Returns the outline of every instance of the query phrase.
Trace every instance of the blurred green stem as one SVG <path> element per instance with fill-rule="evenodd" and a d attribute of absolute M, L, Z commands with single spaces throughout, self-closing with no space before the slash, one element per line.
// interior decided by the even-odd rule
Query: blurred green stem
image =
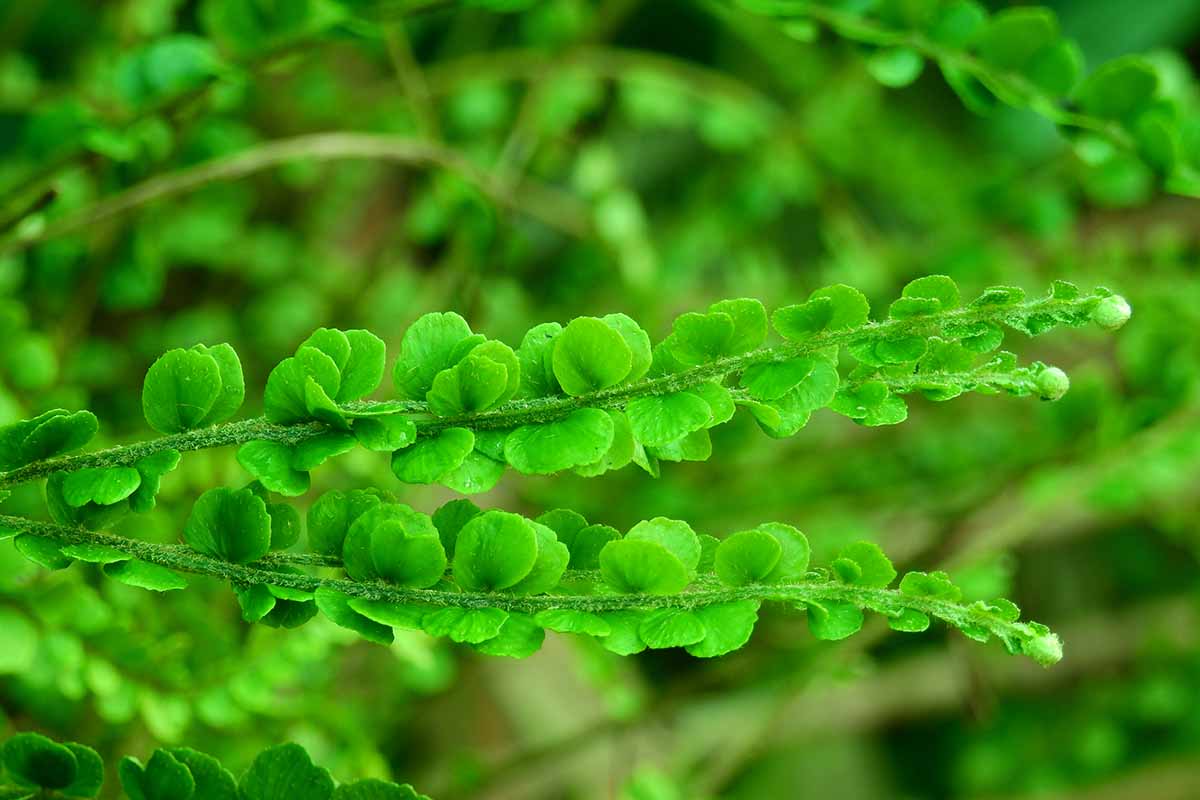
<path fill-rule="evenodd" d="M 499 204 L 516 209 L 568 235 L 586 238 L 590 228 L 587 215 L 572 198 L 556 190 L 527 182 L 512 190 L 502 188 L 493 176 L 477 167 L 453 149 L 424 140 L 365 133 L 336 132 L 306 135 L 270 142 L 186 169 L 152 178 L 75 213 L 47 224 L 42 230 L 25 237 L 11 237 L 0 243 L 0 255 L 25 249 L 40 242 L 78 232 L 151 202 L 191 191 L 213 182 L 238 179 L 282 164 L 300 160 L 326 161 L 352 159 L 364 159 L 440 167 L 457 173 Z"/>

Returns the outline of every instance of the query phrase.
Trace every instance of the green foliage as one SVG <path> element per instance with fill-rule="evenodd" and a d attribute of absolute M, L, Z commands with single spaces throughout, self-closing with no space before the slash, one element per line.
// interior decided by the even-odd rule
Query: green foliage
<path fill-rule="evenodd" d="M 237 780 L 263 748 L 294 737 L 339 778 L 414 774 L 448 797 L 611 795 L 629 800 L 806 796 L 831 785 L 852 796 L 1086 796 L 1195 781 L 1194 528 L 1199 301 L 1189 200 L 1160 193 L 1197 195 L 1200 97 L 1190 62 L 1196 15 L 1188 1 L 1064 0 L 1053 6 L 949 0 L 685 3 L 333 0 L 141 0 L 91 5 L 52 0 L 0 9 L 0 585 L 0 722 L 92 744 L 110 765 L 102 796 L 128 796 L 416 798 L 413 790 L 373 779 L 339 785 L 294 747 L 271 752 L 240 791 Z M 1058 638 L 997 597 L 1011 597 L 1064 635 L 1068 668 L 1030 671 L 943 628 L 1051 663 L 1063 655 Z M 1124 298 L 1055 281 L 1048 295 L 1024 294 L 1051 273 L 1127 290 L 1139 316 L 1119 338 L 1102 335 L 1131 319 Z M 79 797 L 103 777 L 79 745 L 70 744 Z M 598 736 L 631 758 L 576 759 Z M 2 797 L 57 796 L 5 778 Z M 1092 328 L 1049 342 L 1027 339 L 1059 327 Z"/>
<path fill-rule="evenodd" d="M 300 554 L 268 555 L 272 522 L 261 499 L 249 489 L 208 491 L 198 500 L 184 533 L 190 547 L 147 544 L 114 536 L 0 518 L 4 525 L 71 545 L 65 550 L 85 560 L 127 563 L 133 553 L 168 577 L 176 570 L 216 576 L 233 582 L 246 619 L 284 627 L 302 626 L 318 610 L 336 624 L 380 645 L 394 642 L 393 627 L 416 629 L 475 647 L 484 653 L 524 658 L 539 649 L 546 629 L 592 637 L 616 653 L 683 646 L 703 657 L 725 654 L 746 644 L 763 601 L 807 611 L 810 630 L 818 639 L 839 640 L 860 630 L 867 610 L 882 614 L 896 631 L 923 631 L 935 616 L 977 641 L 999 638 L 1008 649 L 1048 665 L 1062 658 L 1058 638 L 1039 623 L 1020 622 L 1018 609 L 1007 600 L 966 603 L 945 573 L 910 573 L 892 590 L 897 572 L 877 544 L 863 541 L 846 546 L 826 569 L 810 569 L 808 538 L 791 526 L 770 522 L 719 541 L 697 535 L 686 522 L 659 517 L 637 523 L 624 535 L 562 510 L 535 521 L 499 509 L 481 512 L 460 499 L 429 516 L 371 493 L 332 492 L 315 502 L 310 513 L 310 546 L 318 556 L 331 553 L 342 539 L 340 558 L 309 562 Z M 316 563 L 345 570 L 346 578 L 325 579 L 296 571 L 290 564 Z M 137 586 L 162 589 L 149 578 Z"/>
<path fill-rule="evenodd" d="M 178 433 L 219 423 L 234 415 L 242 405 L 245 392 L 241 363 L 232 347 L 226 343 L 212 347 L 198 345 L 190 350 L 177 349 L 168 352 L 155 361 L 148 371 L 143 385 L 142 404 L 144 416 L 152 428 L 161 433 Z"/>
<path fill-rule="evenodd" d="M 905 13 L 901 2 L 850 4 L 825 1 L 802 4 L 766 0 L 742 5 L 785 22 L 796 17 L 818 20 L 842 36 L 869 45 L 868 70 L 884 86 L 903 87 L 919 77 L 924 58 L 937 62 L 948 84 L 971 110 L 988 114 L 998 102 L 1031 110 L 1064 127 L 1077 129 L 1084 146 L 1103 149 L 1101 159 L 1116 169 L 1127 150 L 1160 175 L 1168 191 L 1193 196 L 1200 194 L 1200 150 L 1188 146 L 1197 118 L 1195 109 L 1167 89 L 1170 80 L 1159 64 L 1140 56 L 1125 56 L 1102 64 L 1085 76 L 1083 55 L 1077 43 L 1062 36 L 1056 15 L 1051 9 L 1035 6 L 1004 9 L 990 15 L 976 3 L 920 3 L 921 12 Z"/>
<path fill-rule="evenodd" d="M 68 412 L 62 409 L 53 409 L 33 418 L 0 427 L 0 469 L 12 470 L 36 461 L 49 458 L 81 448 L 94 437 L 98 429 L 98 422 L 94 414 L 88 411 Z"/>
<path fill-rule="evenodd" d="M 429 800 L 409 786 L 376 779 L 336 785 L 328 770 L 314 765 L 305 749 L 295 744 L 282 744 L 260 752 L 239 780 L 213 757 L 189 748 L 162 748 L 155 750 L 145 764 L 130 755 L 120 760 L 115 771 L 125 796 L 132 800 L 237 800 L 332 800 Z M 99 795 L 104 782 L 105 764 L 93 749 L 73 742 L 59 743 L 37 733 L 20 733 L 6 740 L 0 748 L 0 756 L 9 785 L 0 784 L 4 796 L 32 796 L 35 791 L 48 798 L 92 798 Z"/>
<path fill-rule="evenodd" d="M 226 488 L 208 490 L 196 501 L 184 529 L 184 537 L 190 547 L 200 553 L 234 563 L 247 563 L 259 559 L 269 551 L 271 539 L 271 520 L 264 502 L 248 488 L 236 491 Z"/>

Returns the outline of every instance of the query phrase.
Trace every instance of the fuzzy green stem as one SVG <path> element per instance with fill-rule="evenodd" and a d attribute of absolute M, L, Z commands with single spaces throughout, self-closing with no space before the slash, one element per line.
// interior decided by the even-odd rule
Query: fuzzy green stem
<path fill-rule="evenodd" d="M 822 331 L 800 341 L 791 341 L 716 360 L 676 372 L 575 397 L 555 396 L 513 401 L 495 409 L 475 414 L 438 418 L 429 413 L 427 405 L 418 401 L 351 404 L 348 409 L 396 408 L 396 414 L 411 414 L 420 432 L 427 435 L 448 427 L 468 427 L 474 430 L 498 430 L 557 421 L 582 408 L 621 409 L 632 399 L 681 391 L 743 371 L 750 366 L 814 354 L 831 347 L 853 345 L 860 342 L 902 336 L 936 336 L 945 325 L 989 322 L 1013 327 L 1032 316 L 1057 311 L 1086 308 L 1098 302 L 1096 296 L 1066 300 L 1045 297 L 1007 306 L 965 307 L 922 317 L 871 322 L 849 329 Z M 36 462 L 0 474 L 0 488 L 42 479 L 57 471 L 76 471 L 85 468 L 127 466 L 146 456 L 169 449 L 185 452 L 262 440 L 296 444 L 330 430 L 318 421 L 278 426 L 259 417 L 82 454 L 61 456 Z"/>
<path fill-rule="evenodd" d="M 512 612 L 535 613 L 553 608 L 594 613 L 625 610 L 676 609 L 686 610 L 746 600 L 779 602 L 801 608 L 811 604 L 844 603 L 892 617 L 911 609 L 942 620 L 959 629 L 981 629 L 1003 641 L 1027 643 L 1053 639 L 1052 650 L 1057 646 L 1057 637 L 1038 631 L 1028 623 L 1010 622 L 970 605 L 933 598 L 908 595 L 897 590 L 848 585 L 835 580 L 819 579 L 773 584 L 754 584 L 736 588 L 724 587 L 710 579 L 702 579 L 687 590 L 676 594 L 554 594 L 528 595 L 404 588 L 383 583 L 321 577 L 272 569 L 283 560 L 275 556 L 250 564 L 233 564 L 206 556 L 184 545 L 157 544 L 81 528 L 0 515 L 0 531 L 45 537 L 61 544 L 96 544 L 116 549 L 134 558 L 181 572 L 210 576 L 239 585 L 271 585 L 312 592 L 322 588 L 373 601 L 471 609 L 494 608 Z M 1029 653 L 1043 662 L 1058 661 L 1032 649 Z"/>

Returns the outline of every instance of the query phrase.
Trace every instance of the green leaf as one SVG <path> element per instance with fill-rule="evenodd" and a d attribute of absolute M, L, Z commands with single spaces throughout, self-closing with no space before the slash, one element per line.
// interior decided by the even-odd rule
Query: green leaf
<path fill-rule="evenodd" d="M 185 765 L 193 776 L 195 787 L 191 800 L 237 800 L 237 786 L 234 777 L 228 770 L 224 769 L 216 759 L 208 755 L 186 747 L 177 747 L 166 749 L 177 761 Z"/>
<path fill-rule="evenodd" d="M 422 621 L 427 614 L 437 609 L 436 607 L 424 604 L 404 604 L 370 600 L 358 597 L 349 597 L 347 602 L 351 609 L 371 620 L 386 626 L 418 631 L 423 630 Z"/>
<path fill-rule="evenodd" d="M 534 521 L 550 528 L 554 531 L 558 539 L 569 547 L 578 533 L 590 525 L 585 517 L 574 510 L 563 508 L 558 508 L 545 512 L 537 517 Z"/>
<path fill-rule="evenodd" d="M 414 588 L 427 588 L 438 582 L 446 571 L 447 559 L 436 529 L 429 517 L 401 504 L 382 504 L 364 513 L 351 525 L 343 546 L 343 561 L 348 574 L 356 580 L 365 581 L 381 580 L 398 585 Z"/>
<path fill-rule="evenodd" d="M 623 539 L 610 542 L 603 547 L 599 556 L 599 564 L 603 580 L 616 591 L 624 593 L 641 593 L 665 595 L 678 593 L 688 586 L 691 578 L 689 570 L 679 558 L 661 544 L 653 541 Z"/>
<path fill-rule="evenodd" d="M 457 468 L 440 479 L 441 484 L 462 494 L 477 494 L 489 491 L 496 485 L 504 474 L 506 465 L 483 454 L 477 449 L 470 453 Z"/>
<path fill-rule="evenodd" d="M 296 744 L 283 744 L 263 750 L 254 760 L 239 782 L 241 800 L 329 800 L 334 790 L 334 783 L 328 771 L 314 765 L 304 748 Z"/>
<path fill-rule="evenodd" d="M 29 420 L 20 421 L 0 427 L 0 471 L 12 470 L 29 463 L 49 458 L 78 449 L 88 443 L 98 431 L 97 418 L 89 411 L 68 412 L 62 409 L 53 409 Z"/>
<path fill-rule="evenodd" d="M 877 50 L 866 61 L 868 71 L 879 83 L 890 88 L 899 88 L 907 86 L 915 82 L 924 69 L 924 59 L 919 52 L 907 47 L 896 47 Z"/>
<path fill-rule="evenodd" d="M 864 620 L 863 610 L 851 604 L 832 601 L 822 601 L 821 603 L 809 602 L 807 608 L 808 626 L 815 638 L 827 641 L 836 641 L 847 638 L 860 630 Z"/>
<path fill-rule="evenodd" d="M 306 438 L 292 448 L 291 467 L 295 470 L 307 472 L 321 465 L 329 459 L 353 450 L 357 442 L 353 436 L 339 431 L 328 431 L 310 438 Z"/>
<path fill-rule="evenodd" d="M 685 391 L 670 394 L 645 396 L 632 400 L 625 409 L 635 438 L 644 445 L 654 447 L 666 445 L 706 426 L 712 417 L 710 405 L 698 395 Z"/>
<path fill-rule="evenodd" d="M 753 399 L 763 401 L 771 401 L 778 400 L 801 384 L 805 379 L 809 377 L 817 366 L 826 362 L 811 358 L 801 357 L 784 361 L 750 365 L 743 373 L 740 380 L 740 385 L 748 390 Z"/>
<path fill-rule="evenodd" d="M 278 503 L 266 502 L 267 511 L 271 521 L 271 543 L 270 547 L 272 551 L 286 550 L 299 541 L 302 525 L 299 513 L 294 507 L 285 503 Z"/>
<path fill-rule="evenodd" d="M 35 787 L 52 790 L 61 790 L 71 785 L 76 779 L 78 764 L 76 757 L 69 748 L 37 733 L 19 733 L 5 741 L 0 751 L 0 757 L 10 778 L 20 786 Z"/>
<path fill-rule="evenodd" d="M 373 620 L 356 611 L 349 603 L 349 597 L 326 587 L 319 587 L 315 593 L 316 606 L 325 616 L 338 626 L 354 631 L 369 641 L 379 644 L 390 645 L 394 640 L 392 629 Z"/>
<path fill-rule="evenodd" d="M 894 580 L 897 574 L 889 559 L 875 543 L 864 541 L 851 544 L 842 550 L 832 564 L 833 571 L 845 582 L 855 585 L 873 588 L 885 588 Z"/>
<path fill-rule="evenodd" d="M 103 570 L 105 575 L 122 583 L 139 588 L 162 592 L 187 588 L 188 582 L 184 577 L 163 566 L 134 559 L 105 564 Z"/>
<path fill-rule="evenodd" d="M 520 360 L 512 348 L 502 342 L 494 340 L 489 340 L 475 346 L 468 355 L 487 358 L 503 366 L 506 373 L 506 382 L 504 391 L 495 404 L 500 405 L 507 403 L 515 397 L 520 390 L 521 382 L 521 365 Z"/>
<path fill-rule="evenodd" d="M 417 430 L 412 420 L 403 416 L 393 415 L 384 417 L 355 419 L 352 424 L 352 432 L 359 443 L 369 450 L 377 452 L 393 452 L 409 446 L 417 440 Z"/>
<path fill-rule="evenodd" d="M 376 390 L 382 380 L 386 359 L 385 343 L 369 331 L 361 330 L 342 331 L 333 329 L 320 328 L 300 345 L 314 347 L 328 355 L 337 367 L 340 378 L 336 394 L 332 399 L 339 403 L 360 399 Z"/>
<path fill-rule="evenodd" d="M 65 478 L 62 489 L 63 497 L 70 506 L 81 507 L 89 503 L 95 503 L 99 505 L 111 505 L 126 499 L 134 493 L 141 483 L 141 475 L 136 469 L 129 467 L 111 467 L 107 468 L 87 468 L 70 473 Z"/>
<path fill-rule="evenodd" d="M 721 581 L 729 586 L 738 587 L 753 583 L 763 582 L 775 570 L 782 555 L 782 546 L 775 537 L 764 531 L 750 530 L 736 533 L 722 541 L 715 554 L 714 570 Z"/>
<path fill-rule="evenodd" d="M 456 358 L 466 354 L 458 352 L 460 345 L 472 337 L 471 329 L 462 317 L 452 312 L 426 314 L 414 322 L 405 333 L 401 343 L 401 352 L 393 371 L 393 381 L 400 396 L 409 399 L 424 400 L 431 388 L 436 375 L 458 362 Z"/>
<path fill-rule="evenodd" d="M 735 324 L 732 315 L 722 312 L 712 312 L 705 314 L 689 312 L 680 316 L 674 321 L 671 335 L 663 343 L 675 360 L 683 366 L 694 366 L 710 362 L 734 353 L 735 341 Z"/>
<path fill-rule="evenodd" d="M 184 540 L 195 550 L 209 556 L 234 563 L 248 563 L 258 560 L 268 552 L 270 547 L 270 519 L 263 501 L 248 489 L 237 490 L 218 488 L 204 492 L 195 503 L 184 527 Z"/>
<path fill-rule="evenodd" d="M 496 636 L 472 647 L 487 655 L 521 658 L 528 657 L 540 649 L 545 637 L 543 628 L 535 623 L 530 615 L 515 612 L 510 614 Z"/>
<path fill-rule="evenodd" d="M 692 612 L 705 628 L 704 638 L 698 642 L 687 646 L 687 652 L 693 656 L 707 658 L 721 656 L 740 648 L 748 642 L 757 621 L 759 602 L 755 600 L 742 600 L 736 602 L 703 606 L 697 608 Z"/>
<path fill-rule="evenodd" d="M 605 649 L 622 656 L 627 656 L 642 652 L 646 649 L 646 643 L 641 639 L 639 631 L 644 614 L 638 611 L 627 610 L 623 611 L 604 612 L 599 615 L 610 627 L 610 634 L 601 641 Z"/>
<path fill-rule="evenodd" d="M 268 490 L 287 496 L 301 496 L 309 490 L 310 478 L 307 471 L 296 469 L 293 465 L 294 450 L 289 446 L 278 442 L 260 440 L 246 442 L 238 449 L 236 457 L 239 464 Z"/>
<path fill-rule="evenodd" d="M 616 529 L 606 525 L 598 524 L 586 526 L 572 537 L 559 536 L 560 541 L 564 541 L 570 552 L 569 568 L 577 570 L 592 570 L 599 569 L 599 554 L 607 544 L 620 538 L 620 534 Z"/>
<path fill-rule="evenodd" d="M 970 304 L 971 308 L 998 307 L 1015 305 L 1025 300 L 1025 291 L 1019 287 L 1009 286 L 993 286 L 986 289 L 974 300 Z"/>
<path fill-rule="evenodd" d="M 930 300 L 937 302 L 935 311 L 947 311 L 957 307 L 960 302 L 960 295 L 958 287 L 952 279 L 944 275 L 930 275 L 910 281 L 902 290 L 902 298 Z"/>
<path fill-rule="evenodd" d="M 623 379 L 627 382 L 634 382 L 644 377 L 650 368 L 652 361 L 652 350 L 649 336 L 633 319 L 622 313 L 612 313 L 601 318 L 604 323 L 620 334 L 631 353 L 631 366 L 629 372 Z"/>
<path fill-rule="evenodd" d="M 118 774 L 123 788 L 131 800 L 189 800 L 193 797 L 196 787 L 195 781 L 189 769 L 166 750 L 159 749 L 154 752 L 145 767 L 134 757 L 125 757 L 118 764 Z"/>
<path fill-rule="evenodd" d="M 464 498 L 451 501 L 440 507 L 432 516 L 432 521 L 437 530 L 447 556 L 453 557 L 456 549 L 457 537 L 463 526 L 472 519 L 483 512 L 469 500 Z"/>
<path fill-rule="evenodd" d="M 1126 56 L 1103 64 L 1088 77 L 1080 87 L 1077 94 L 1078 103 L 1087 114 L 1110 119 L 1122 119 L 1131 117 L 1144 108 L 1153 100 L 1159 84 L 1158 75 L 1150 62 L 1138 56 Z"/>
<path fill-rule="evenodd" d="M 528 574 L 517 583 L 508 588 L 508 591 L 519 594 L 537 594 L 550 591 L 558 585 L 569 562 L 570 553 L 567 547 L 557 540 L 554 530 L 540 523 L 530 522 L 534 529 L 538 548 L 536 560 Z"/>
<path fill-rule="evenodd" d="M 142 400 L 143 413 L 149 425 L 157 431 L 166 434 L 177 433 L 201 427 L 222 393 L 221 370 L 215 357 L 195 350 L 174 349 L 166 353 L 153 363 L 147 372 L 143 387 Z"/>
<path fill-rule="evenodd" d="M 334 792 L 332 800 L 429 800 L 429 798 L 416 792 L 410 784 L 398 784 L 377 779 L 364 779 L 351 783 L 339 785 Z"/>
<path fill-rule="evenodd" d="M 609 447 L 601 458 L 594 462 L 573 468 L 576 473 L 585 477 L 594 477 L 626 466 L 633 461 L 636 444 L 628 416 L 622 411 L 611 409 L 605 410 L 613 424 L 613 438 Z"/>
<path fill-rule="evenodd" d="M 809 301 L 825 298 L 831 302 L 829 322 L 824 327 L 830 330 L 839 330 L 863 326 L 868 321 L 870 308 L 867 299 L 858 289 L 842 284 L 836 284 L 816 290 L 810 296 Z"/>
<path fill-rule="evenodd" d="M 180 451 L 168 449 L 142 458 L 135 462 L 134 467 L 138 472 L 141 479 L 138 487 L 129 498 L 130 509 L 138 513 L 145 513 L 153 510 L 156 504 L 156 498 L 161 486 L 162 478 L 177 467 L 181 458 Z"/>
<path fill-rule="evenodd" d="M 364 490 L 355 489 L 343 492 L 338 490 L 326 492 L 311 505 L 307 513 L 307 531 L 309 547 L 315 553 L 341 556 L 343 549 L 343 544 L 350 527 L 359 517 L 371 509 L 379 506 L 384 499 L 381 492 L 372 489 Z"/>
<path fill-rule="evenodd" d="M 927 630 L 930 624 L 930 618 L 923 613 L 912 609 L 904 609 L 896 615 L 888 617 L 888 624 L 891 629 L 900 632 L 918 633 Z"/>
<path fill-rule="evenodd" d="M 503 365 L 489 358 L 472 354 L 459 361 L 455 366 L 441 372 L 435 378 L 427 397 L 431 411 L 438 416 L 451 416 L 475 413 L 488 410 L 501 402 L 507 385 L 507 371 Z"/>
<path fill-rule="evenodd" d="M 106 564 L 128 560 L 132 557 L 120 550 L 103 545 L 88 543 L 78 543 L 58 548 L 62 554 L 87 563 Z"/>
<path fill-rule="evenodd" d="M 993 15 L 976 42 L 976 48 L 981 58 L 990 64 L 1005 69 L 1021 71 L 1041 51 L 1055 43 L 1060 35 L 1057 19 L 1050 9 L 1038 7 L 1005 9 Z"/>
<path fill-rule="evenodd" d="M 580 317 L 571 321 L 555 340 L 552 358 L 553 372 L 563 391 L 572 396 L 581 396 L 617 385 L 629 375 L 633 365 L 633 354 L 623 335 L 600 318 Z"/>
<path fill-rule="evenodd" d="M 562 633 L 576 633 L 590 636 L 601 637 L 609 635 L 612 627 L 601 616 L 583 611 L 568 609 L 549 609 L 540 612 L 534 616 L 535 623 L 547 629 Z"/>
<path fill-rule="evenodd" d="M 29 560 L 49 570 L 58 570 L 68 568 L 74 561 L 62 553 L 57 542 L 48 538 L 26 534 L 20 534 L 13 541 L 15 547 L 20 554 Z"/>
<path fill-rule="evenodd" d="M 269 613 L 276 606 L 276 598 L 263 583 L 243 586 L 233 585 L 242 613 L 243 620 L 249 623 L 254 623 L 259 621 Z"/>
<path fill-rule="evenodd" d="M 264 393 L 264 412 L 269 421 L 278 424 L 289 424 L 314 418 L 314 409 L 324 409 L 324 421 L 331 422 L 330 413 L 337 417 L 337 411 L 332 399 L 337 396 L 340 385 L 340 374 L 335 361 L 322 351 L 312 345 L 302 345 L 296 352 L 295 356 L 283 360 L 269 373 Z"/>
<path fill-rule="evenodd" d="M 520 396 L 527 398 L 550 396 L 560 393 L 560 387 L 554 374 L 552 363 L 552 357 L 556 339 L 563 329 L 558 322 L 546 322 L 531 328 L 525 335 L 516 353 L 520 364 L 521 389 Z"/>
<path fill-rule="evenodd" d="M 76 758 L 76 775 L 71 784 L 61 790 L 63 794 L 69 797 L 95 797 L 102 787 L 104 776 L 104 764 L 102 758 L 94 749 L 75 742 L 68 742 L 64 744 Z"/>
<path fill-rule="evenodd" d="M 755 531 L 766 533 L 776 539 L 781 548 L 781 555 L 774 568 L 765 580 L 769 582 L 794 581 L 803 579 L 807 572 L 810 559 L 810 548 L 808 540 L 803 533 L 794 527 L 783 523 L 763 523 L 756 527 Z"/>
<path fill-rule="evenodd" d="M 710 313 L 726 314 L 733 320 L 734 332 L 725 347 L 727 354 L 732 355 L 748 352 L 761 347 L 765 341 L 769 329 L 766 310 L 759 300 L 750 298 L 740 298 L 720 301 L 713 304 L 708 309 Z"/>
<path fill-rule="evenodd" d="M 481 643 L 497 636 L 509 616 L 507 612 L 494 608 L 472 609 L 456 607 L 448 607 L 426 614 L 423 619 L 422 624 L 424 631 L 432 636 L 447 637 L 456 642 L 475 644 Z"/>
<path fill-rule="evenodd" d="M 646 645 L 653 649 L 661 649 L 693 645 L 703 640 L 706 634 L 705 626 L 698 616 L 689 610 L 667 608 L 653 610 L 645 615 L 639 627 L 639 636 Z"/>
<path fill-rule="evenodd" d="M 217 424 L 231 418 L 240 408 L 245 398 L 245 387 L 242 366 L 236 351 L 229 344 L 224 343 L 212 346 L 195 345 L 191 350 L 212 358 L 218 369 L 220 384 L 220 391 L 207 414 L 200 422 L 201 427 Z"/>
<path fill-rule="evenodd" d="M 983 28 L 987 20 L 987 11 L 975 0 L 949 0 L 937 8 L 928 28 L 929 37 L 937 43 L 950 47 L 961 48 L 974 39 Z"/>
<path fill-rule="evenodd" d="M 962 597 L 961 589 L 953 584 L 946 572 L 938 571 L 927 573 L 916 571 L 912 571 L 905 574 L 899 585 L 900 591 L 904 594 L 919 597 L 925 597 L 954 602 L 960 601 Z"/>
<path fill-rule="evenodd" d="M 1071 40 L 1061 39 L 1037 53 L 1025 68 L 1024 72 L 1027 78 L 1044 91 L 1056 97 L 1067 96 L 1076 88 L 1084 72 L 1084 56 L 1078 44 Z"/>
<path fill-rule="evenodd" d="M 504 452 L 505 460 L 518 471 L 527 474 L 547 474 L 593 463 L 605 455 L 614 440 L 614 422 L 604 410 L 592 408 L 580 408 L 561 421 L 523 426 L 513 431 L 506 440 Z"/>
<path fill-rule="evenodd" d="M 518 515 L 492 509 L 474 517 L 463 526 L 457 536 L 453 566 L 454 580 L 466 591 L 497 591 L 514 587 L 533 570 L 539 554 L 538 535 L 533 523 Z"/>
<path fill-rule="evenodd" d="M 626 535 L 625 541 L 647 541 L 659 544 L 672 554 L 690 571 L 694 571 L 699 563 L 701 549 L 699 540 L 695 533 L 687 523 L 662 517 L 657 517 L 637 523 Z"/>
<path fill-rule="evenodd" d="M 393 472 L 399 480 L 407 483 L 424 484 L 437 482 L 461 465 L 474 448 L 475 437 L 471 430 L 464 428 L 446 428 L 434 435 L 418 439 L 414 444 L 393 454 L 391 466 Z"/>
<path fill-rule="evenodd" d="M 789 340 L 802 341 L 826 328 L 832 319 L 834 305 L 832 299 L 825 297 L 819 297 L 802 304 L 786 306 L 778 309 L 772 314 L 772 324 L 780 335 Z"/>

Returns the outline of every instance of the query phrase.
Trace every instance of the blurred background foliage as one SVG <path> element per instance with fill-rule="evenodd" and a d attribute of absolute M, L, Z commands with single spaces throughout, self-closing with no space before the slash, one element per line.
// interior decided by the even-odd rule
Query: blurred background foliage
<path fill-rule="evenodd" d="M 718 461 L 670 465 L 656 481 L 631 468 L 599 479 L 508 477 L 476 502 L 532 515 L 562 505 L 619 528 L 658 514 L 688 519 L 698 531 L 727 532 L 778 519 L 805 529 L 820 559 L 853 538 L 873 538 L 907 568 L 948 568 L 971 595 L 1005 594 L 1064 635 L 1066 660 L 1049 671 L 941 632 L 893 639 L 881 628 L 839 644 L 813 642 L 793 613 L 768 612 L 748 648 L 711 663 L 668 650 L 622 659 L 587 641 L 553 635 L 531 660 L 492 659 L 410 632 L 385 649 L 318 620 L 293 632 L 243 624 L 231 593 L 194 578 L 194 591 L 156 595 L 100 579 L 87 565 L 49 574 L 0 545 L 0 725 L 92 743 L 110 757 L 180 742 L 212 753 L 236 770 L 267 745 L 296 739 L 338 777 L 395 776 L 439 798 L 1117 798 L 1193 798 L 1200 783 L 1200 624 L 1197 513 L 1200 509 L 1200 201 L 1165 194 L 1145 168 L 1128 159 L 1097 163 L 1040 116 L 1010 108 L 975 117 L 932 69 L 901 90 L 873 78 L 863 47 L 806 25 L 783 25 L 722 0 L 288 0 L 3 0 L 0 16 L 0 424 L 56 407 L 94 409 L 109 443 L 148 436 L 139 409 L 141 377 L 167 348 L 228 341 L 240 352 L 252 388 L 316 326 L 369 327 L 396 350 L 403 329 L 424 311 L 451 310 L 511 345 L 535 322 L 623 310 L 660 337 L 673 315 L 737 295 L 783 306 L 830 282 L 852 283 L 883 304 L 919 274 L 949 273 L 968 293 L 999 282 L 1039 291 L 1054 278 L 1111 285 L 1134 304 L 1135 320 L 1115 338 L 1086 330 L 1037 343 L 1036 357 L 1069 369 L 1074 387 L 1058 404 L 967 396 L 948 406 L 915 403 L 907 424 L 868 430 L 826 413 L 794 440 L 773 442 L 744 421 L 717 430 Z M 1142 51 L 1185 92 L 1200 56 L 1200 6 L 1192 0 L 1060 0 L 1050 3 L 1090 64 Z M 140 538 L 176 541 L 191 500 L 207 487 L 247 482 L 229 450 L 192 453 L 165 483 L 157 511 L 130 521 Z M 315 475 L 316 490 L 371 485 L 400 490 L 383 460 L 360 452 Z M 403 487 L 399 499 L 427 512 L 450 496 L 439 487 Z M 25 486 L 3 503 L 6 513 L 40 513 L 40 488 Z"/>

